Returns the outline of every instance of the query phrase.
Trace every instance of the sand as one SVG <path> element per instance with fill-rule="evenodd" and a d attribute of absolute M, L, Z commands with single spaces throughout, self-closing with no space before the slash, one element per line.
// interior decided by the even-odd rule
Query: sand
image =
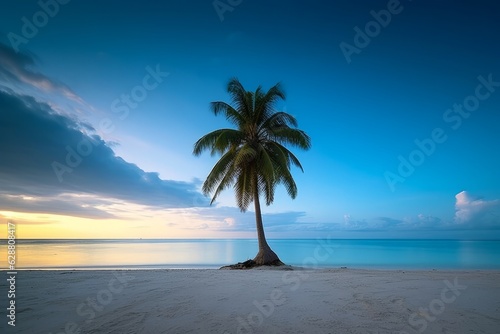
<path fill-rule="evenodd" d="M 341 269 L 319 270 L 252 270 L 243 271 L 227 270 L 145 270 L 111 271 L 19 271 L 16 280 L 16 327 L 7 325 L 4 296 L 0 333 L 222 333 L 399 333 L 500 333 L 500 271 L 398 271 Z M 1 294 L 7 294 L 6 280 L 1 279 Z M 2 271 L 3 278 L 8 275 Z"/>

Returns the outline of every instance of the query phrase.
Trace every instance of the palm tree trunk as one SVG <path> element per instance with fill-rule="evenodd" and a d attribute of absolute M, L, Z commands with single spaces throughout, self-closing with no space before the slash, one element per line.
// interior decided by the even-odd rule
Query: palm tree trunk
<path fill-rule="evenodd" d="M 258 265 L 271 265 L 269 264 L 277 265 L 282 263 L 276 253 L 271 249 L 266 240 L 263 225 L 262 219 L 257 180 L 254 183 L 254 200 L 256 220 L 257 236 L 258 234 L 259 252 L 253 260 Z"/>

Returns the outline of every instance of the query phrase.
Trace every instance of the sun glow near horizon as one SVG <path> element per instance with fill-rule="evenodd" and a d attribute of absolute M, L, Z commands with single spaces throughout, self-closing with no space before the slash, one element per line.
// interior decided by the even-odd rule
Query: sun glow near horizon
<path fill-rule="evenodd" d="M 137 211 L 132 211 L 129 206 L 126 214 L 122 213 L 114 218 L 86 218 L 64 215 L 41 213 L 28 213 L 9 211 L 0 211 L 0 220 L 6 227 L 8 222 L 16 224 L 16 239 L 23 239 L 157 239 L 212 238 L 247 238 L 255 236 L 253 231 L 239 231 L 235 225 L 235 218 L 229 216 L 221 220 L 217 217 L 206 216 L 195 208 L 160 210 L 135 205 Z M 0 239 L 5 239 L 7 235 L 7 227 L 0 230 Z"/>

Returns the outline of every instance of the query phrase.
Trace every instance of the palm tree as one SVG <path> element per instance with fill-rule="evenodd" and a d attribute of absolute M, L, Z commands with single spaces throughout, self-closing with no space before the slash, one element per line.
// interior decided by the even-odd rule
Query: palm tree
<path fill-rule="evenodd" d="M 213 193 L 211 205 L 225 188 L 233 186 L 235 192 L 237 204 L 241 211 L 245 212 L 252 201 L 254 202 L 259 248 L 258 253 L 254 259 L 256 265 L 282 264 L 278 257 L 267 243 L 262 222 L 262 218 L 259 195 L 263 195 L 268 206 L 273 202 L 275 189 L 278 184 L 283 184 L 288 194 L 294 199 L 297 194 L 297 187 L 289 169 L 292 164 L 304 171 L 299 161 L 284 145 L 290 145 L 306 150 L 311 147 L 310 137 L 302 130 L 297 129 L 297 121 L 292 115 L 275 109 L 275 104 L 280 100 L 285 100 L 285 94 L 279 82 L 265 93 L 260 85 L 255 92 L 246 91 L 238 79 L 234 78 L 228 82 L 227 90 L 232 100 L 230 104 L 223 102 L 211 102 L 211 109 L 215 115 L 223 114 L 228 121 L 235 125 L 236 129 L 219 129 L 204 135 L 194 145 L 193 155 L 199 156 L 204 150 L 211 150 L 211 155 L 220 154 L 221 158 L 215 165 L 205 180 L 202 189 L 206 195 Z"/>

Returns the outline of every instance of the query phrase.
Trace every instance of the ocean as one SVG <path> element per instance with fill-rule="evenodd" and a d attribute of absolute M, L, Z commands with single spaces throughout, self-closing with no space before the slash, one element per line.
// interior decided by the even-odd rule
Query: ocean
<path fill-rule="evenodd" d="M 218 268 L 224 265 L 232 264 L 253 258 L 257 254 L 258 244 L 256 239 L 160 239 L 137 240 L 125 239 L 86 239 L 66 240 L 16 240 L 16 269 L 147 269 Z M 271 239 L 267 241 L 285 264 L 314 268 L 337 268 L 341 267 L 375 269 L 450 269 L 455 270 L 477 269 L 496 270 L 500 269 L 500 241 L 423 240 L 315 239 Z M 7 242 L 3 239 L 0 248 L 1 254 L 7 254 Z M 7 255 L 1 257 L 1 269 L 7 269 Z"/>

